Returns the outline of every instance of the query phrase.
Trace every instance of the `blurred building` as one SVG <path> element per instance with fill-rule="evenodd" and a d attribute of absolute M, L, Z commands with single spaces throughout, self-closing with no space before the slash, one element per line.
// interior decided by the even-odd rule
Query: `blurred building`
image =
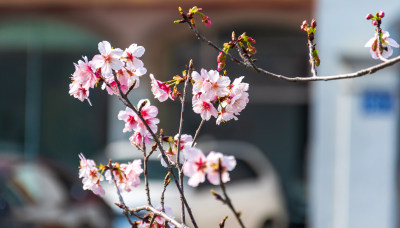
<path fill-rule="evenodd" d="M 194 60 L 195 68 L 215 69 L 217 52 L 198 40 L 186 25 L 172 24 L 173 20 L 180 18 L 176 7 L 181 6 L 186 10 L 195 4 L 173 0 L 101 0 L 97 1 L 83 0 L 1 0 L 0 5 L 0 70 L 7 84 L 0 91 L 0 150 L 18 152 L 29 158 L 45 156 L 60 160 L 73 169 L 78 166 L 78 153 L 83 152 L 89 157 L 97 156 L 109 143 L 127 139 L 130 135 L 122 133 L 123 123 L 117 119 L 117 114 L 123 107 L 116 98 L 107 96 L 100 88 L 91 91 L 92 107 L 69 96 L 68 91 L 69 77 L 74 71 L 73 63 L 86 54 L 90 60 L 97 52 L 97 43 L 106 39 L 115 47 L 125 48 L 134 42 L 147 48 L 143 60 L 148 71 L 162 81 L 181 73 L 190 58 Z M 248 71 L 231 62 L 227 62 L 228 75 L 234 78 L 245 74 L 244 81 L 250 83 L 250 102 L 237 121 L 232 121 L 217 127 L 212 120 L 206 124 L 200 140 L 215 139 L 229 139 L 246 141 L 262 149 L 279 174 L 285 194 L 292 227 L 394 227 L 397 223 L 396 181 L 398 112 L 397 108 L 398 68 L 392 68 L 361 79 L 312 83 L 292 83 L 271 79 Z M 220 46 L 230 40 L 232 30 L 239 34 L 244 32 L 256 39 L 258 65 L 273 72 L 286 75 L 309 75 L 307 58 L 306 35 L 298 28 L 304 19 L 310 20 L 315 15 L 318 21 L 318 44 L 322 65 L 318 72 L 322 75 L 349 72 L 373 64 L 368 55 L 368 50 L 362 46 L 373 33 L 373 27 L 363 19 L 366 13 L 385 9 L 388 15 L 384 22 L 388 30 L 399 28 L 397 13 L 399 2 L 388 1 L 378 10 L 373 3 L 353 2 L 277 0 L 221 1 L 204 0 L 195 2 L 212 20 L 212 28 L 198 24 L 200 31 Z M 161 125 L 167 135 L 175 135 L 178 127 L 178 104 L 164 103 L 159 105 Z M 183 133 L 192 134 L 200 122 L 200 117 L 188 110 Z M 151 95 L 146 75 L 140 88 L 130 95 L 133 102 Z"/>
<path fill-rule="evenodd" d="M 399 98 L 399 66 L 397 65 L 368 76 L 355 79 L 312 83 L 312 123 L 311 133 L 312 155 L 309 161 L 310 201 L 310 227 L 398 227 L 398 164 L 399 112 L 398 108 Z M 365 21 L 365 15 L 383 10 L 387 14 L 383 19 L 382 29 L 390 32 L 392 38 L 399 41 L 400 16 L 399 18 L 400 5 L 398 1 L 385 1 L 378 4 L 373 1 L 336 1 L 322 0 L 317 2 L 316 13 L 319 23 L 318 46 L 322 60 L 319 75 L 328 75 L 352 72 L 380 63 L 371 58 L 368 48 L 362 47 L 374 34 L 374 28 L 369 21 Z M 395 49 L 394 56 L 398 55 L 399 51 Z"/>

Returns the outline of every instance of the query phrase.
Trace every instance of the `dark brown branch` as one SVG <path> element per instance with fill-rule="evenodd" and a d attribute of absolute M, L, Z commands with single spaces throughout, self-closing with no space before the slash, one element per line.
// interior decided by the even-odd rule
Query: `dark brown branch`
<path fill-rule="evenodd" d="M 311 77 L 307 76 L 301 77 L 293 77 L 276 74 L 268 71 L 256 66 L 252 61 L 251 64 L 246 64 L 245 62 L 234 57 L 230 54 L 225 52 L 220 48 L 201 34 L 199 32 L 196 28 L 193 27 L 189 20 L 186 21 L 188 23 L 191 30 L 195 33 L 196 37 L 209 45 L 218 51 L 223 53 L 227 56 L 233 61 L 246 68 L 267 76 L 287 81 L 294 82 L 322 81 L 345 79 L 360 77 L 365 75 L 372 74 L 380 70 L 400 62 L 400 56 L 390 59 L 384 62 L 368 68 L 363 69 L 353 73 L 335 75 L 327 76 L 321 76 Z"/>
<path fill-rule="evenodd" d="M 237 212 L 232 203 L 231 200 L 227 194 L 226 190 L 225 185 L 222 180 L 222 172 L 223 172 L 222 168 L 221 159 L 219 159 L 219 174 L 220 186 L 222 191 L 225 198 L 224 200 L 223 198 L 223 202 L 225 202 L 234 214 L 236 218 L 236 219 L 242 228 L 245 228 L 244 224 L 241 219 L 240 216 L 240 214 L 241 213 Z"/>

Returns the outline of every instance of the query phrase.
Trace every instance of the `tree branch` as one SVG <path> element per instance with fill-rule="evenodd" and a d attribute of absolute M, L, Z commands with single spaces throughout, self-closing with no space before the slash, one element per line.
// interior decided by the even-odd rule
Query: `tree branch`
<path fill-rule="evenodd" d="M 129 209 L 130 213 L 135 213 L 144 210 L 152 212 L 155 215 L 162 217 L 168 222 L 172 224 L 178 228 L 189 228 L 189 227 L 183 224 L 181 224 L 172 218 L 167 215 L 163 212 L 161 212 L 154 208 L 150 206 L 139 206 L 141 207 L 132 208 L 134 209 Z"/>
<path fill-rule="evenodd" d="M 204 36 L 191 24 L 190 20 L 184 18 L 186 23 L 188 23 L 189 27 L 195 34 L 197 38 L 206 43 L 218 51 L 223 53 L 231 59 L 231 60 L 248 69 L 267 76 L 287 81 L 292 82 L 297 82 L 320 81 L 326 81 L 333 80 L 346 79 L 360 77 L 365 75 L 372 74 L 380 70 L 400 62 L 400 56 L 384 61 L 384 62 L 368 68 L 363 69 L 353 73 L 335 75 L 325 76 L 317 76 L 311 77 L 307 76 L 293 77 L 276 74 L 268 71 L 256 66 L 253 62 L 246 64 L 245 62 L 234 57 L 230 54 L 224 51 Z"/>

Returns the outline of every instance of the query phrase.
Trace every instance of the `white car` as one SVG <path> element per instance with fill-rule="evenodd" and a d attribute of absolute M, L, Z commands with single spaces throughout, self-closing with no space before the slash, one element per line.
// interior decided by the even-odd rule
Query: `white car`
<path fill-rule="evenodd" d="M 255 228 L 269 227 L 278 228 L 284 228 L 288 226 L 288 218 L 283 195 L 277 175 L 269 161 L 262 152 L 255 146 L 245 142 L 231 141 L 210 141 L 205 143 L 200 143 L 196 146 L 205 152 L 214 151 L 221 152 L 227 155 L 232 155 L 236 157 L 237 165 L 234 170 L 230 173 L 231 181 L 226 184 L 227 192 L 231 199 L 236 209 L 242 213 L 241 217 L 246 227 Z M 226 216 L 228 216 L 225 227 L 239 227 L 234 216 L 227 206 L 216 200 L 210 192 L 211 188 L 221 194 L 219 186 L 210 185 L 206 180 L 206 183 L 201 184 L 196 188 L 185 185 L 184 190 L 186 198 L 193 211 L 194 216 L 199 227 L 218 227 L 219 222 Z M 159 152 L 156 151 L 150 158 L 148 162 L 148 172 L 151 198 L 153 206 L 158 207 L 163 184 L 164 177 L 167 172 L 166 168 L 162 167 L 158 156 Z M 126 162 L 141 158 L 143 154 L 128 142 L 115 142 L 108 145 L 105 152 L 106 156 L 112 158 L 114 162 Z M 176 186 L 172 180 L 165 194 L 165 204 L 172 208 L 175 218 L 180 219 L 180 199 Z M 134 207 L 147 204 L 143 182 L 139 187 L 129 193 L 123 193 L 124 200 L 128 207 Z M 105 186 L 106 193 L 105 200 L 117 213 L 121 213 L 120 209 L 113 204 L 119 200 L 114 186 L 110 184 Z M 186 223 L 191 226 L 190 218 L 186 213 Z"/>

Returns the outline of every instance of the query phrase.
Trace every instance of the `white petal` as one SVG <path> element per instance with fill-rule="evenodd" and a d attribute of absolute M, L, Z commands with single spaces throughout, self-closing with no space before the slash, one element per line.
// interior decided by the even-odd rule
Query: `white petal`
<path fill-rule="evenodd" d="M 388 58 L 393 54 L 393 49 L 389 46 L 387 46 L 387 48 L 388 50 L 383 52 L 382 55 L 383 56 L 381 57 Z"/>
<path fill-rule="evenodd" d="M 107 54 L 110 49 L 111 51 L 111 44 L 107 41 L 103 41 L 98 44 L 98 48 L 100 52 L 102 55 L 106 55 Z"/>
<path fill-rule="evenodd" d="M 373 37 L 371 39 L 367 41 L 367 43 L 363 46 L 366 47 L 372 47 L 372 45 L 375 41 L 376 39 L 377 38 Z"/>
<path fill-rule="evenodd" d="M 389 44 L 390 46 L 394 47 L 399 48 L 399 44 L 394 40 L 390 38 L 387 38 L 386 40 Z"/>
<path fill-rule="evenodd" d="M 375 59 L 379 59 L 379 58 L 376 53 L 377 52 L 375 52 L 371 49 L 370 48 L 370 53 L 372 58 Z"/>
<path fill-rule="evenodd" d="M 133 53 L 134 56 L 136 57 L 140 57 L 144 54 L 145 50 L 145 48 L 141 46 L 138 46 L 134 52 Z"/>

